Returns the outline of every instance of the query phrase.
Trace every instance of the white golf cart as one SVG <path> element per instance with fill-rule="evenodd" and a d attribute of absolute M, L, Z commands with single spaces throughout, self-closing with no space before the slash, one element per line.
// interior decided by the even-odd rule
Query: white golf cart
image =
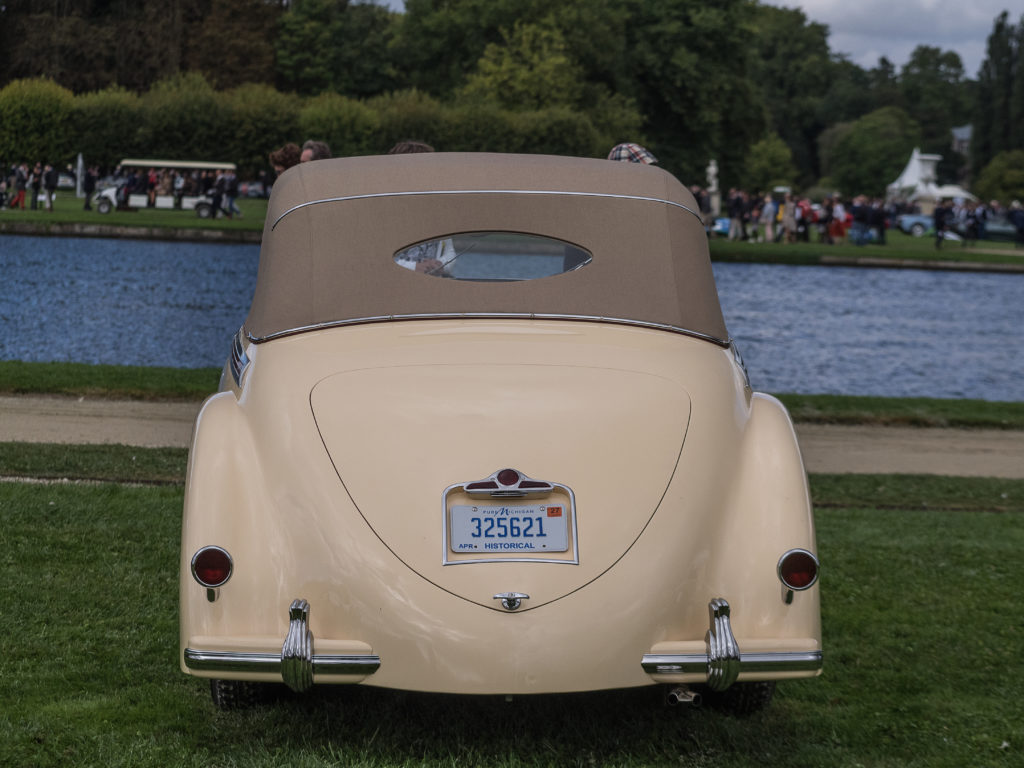
<path fill-rule="evenodd" d="M 159 172 L 174 173 L 182 181 L 170 184 L 170 189 L 158 190 L 151 206 L 146 187 L 128 190 L 128 173 L 115 184 L 97 191 L 95 197 L 96 210 L 102 214 L 107 214 L 116 209 L 131 210 L 150 207 L 165 210 L 194 210 L 199 218 L 210 218 L 213 214 L 213 201 L 211 197 L 203 194 L 198 183 L 200 174 L 219 171 L 234 171 L 237 167 L 232 163 L 197 161 L 179 161 L 148 159 L 123 159 L 119 166 L 126 172 L 133 172 L 140 169 L 145 173 L 154 168 Z"/>

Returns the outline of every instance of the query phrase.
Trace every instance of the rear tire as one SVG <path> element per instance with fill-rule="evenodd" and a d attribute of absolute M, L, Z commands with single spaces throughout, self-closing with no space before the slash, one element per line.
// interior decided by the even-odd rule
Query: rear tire
<path fill-rule="evenodd" d="M 198 217 L 203 219 L 207 219 L 211 217 L 212 213 L 212 206 L 206 203 L 200 203 L 195 206 L 195 210 Z"/>
<path fill-rule="evenodd" d="M 222 711 L 229 711 L 250 708 L 266 700 L 266 686 L 262 684 L 248 681 L 210 679 L 211 698 L 215 706 Z"/>
<path fill-rule="evenodd" d="M 767 708 L 771 701 L 776 687 L 775 681 L 762 681 L 759 682 L 735 683 L 724 691 L 712 691 L 706 689 L 702 691 L 704 705 L 740 717 L 748 716 Z"/>
<path fill-rule="evenodd" d="M 97 203 L 97 211 L 101 214 L 109 214 L 112 210 L 113 206 L 109 199 L 104 197 L 100 199 Z"/>
<path fill-rule="evenodd" d="M 911 235 L 915 237 L 922 237 L 925 233 L 925 225 L 918 223 L 916 223 L 911 226 Z"/>

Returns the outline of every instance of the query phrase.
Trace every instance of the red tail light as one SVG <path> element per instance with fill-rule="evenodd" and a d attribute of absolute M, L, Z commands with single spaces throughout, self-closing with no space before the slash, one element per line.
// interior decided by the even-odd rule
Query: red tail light
<path fill-rule="evenodd" d="M 232 574 L 233 568 L 232 558 L 226 550 L 216 546 L 208 546 L 200 549 L 195 553 L 191 563 L 191 568 L 193 576 L 200 585 L 209 588 L 216 588 L 221 586 L 229 580 Z"/>
<path fill-rule="evenodd" d="M 798 591 L 809 589 L 817 581 L 819 565 L 818 561 L 814 554 L 804 549 L 794 549 L 785 553 L 780 559 L 778 565 L 778 575 L 783 584 L 790 589 Z"/>

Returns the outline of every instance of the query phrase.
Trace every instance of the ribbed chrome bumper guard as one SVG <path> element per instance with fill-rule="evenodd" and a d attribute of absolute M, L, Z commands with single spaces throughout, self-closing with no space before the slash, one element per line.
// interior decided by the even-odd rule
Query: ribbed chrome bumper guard
<path fill-rule="evenodd" d="M 301 692 L 309 689 L 312 685 L 314 676 L 335 676 L 368 675 L 376 672 L 380 665 L 380 657 L 375 655 L 325 655 L 313 653 L 313 638 L 309 628 L 309 603 L 304 600 L 294 600 L 289 609 L 290 629 L 279 654 L 265 653 L 208 651 L 186 648 L 184 654 L 185 665 L 192 670 L 235 673 L 281 674 L 283 681 L 294 690 Z"/>
<path fill-rule="evenodd" d="M 707 650 L 706 654 L 644 654 L 642 661 L 643 670 L 649 674 L 704 674 L 709 688 L 716 691 L 723 691 L 735 682 L 741 673 L 775 673 L 816 671 L 822 667 L 822 651 L 741 653 L 731 629 L 729 604 L 723 599 L 717 598 L 709 603 L 710 627 L 705 639 Z"/>

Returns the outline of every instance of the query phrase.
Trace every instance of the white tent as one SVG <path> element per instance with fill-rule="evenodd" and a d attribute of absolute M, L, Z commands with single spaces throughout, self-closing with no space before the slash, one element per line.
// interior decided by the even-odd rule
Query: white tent
<path fill-rule="evenodd" d="M 937 201 L 944 199 L 954 199 L 977 200 L 976 197 L 958 185 L 937 185 L 936 180 L 936 166 L 943 156 L 931 154 L 923 154 L 915 147 L 904 170 L 896 180 L 887 186 L 887 200 L 899 199 L 919 203 L 924 213 L 932 212 Z"/>

